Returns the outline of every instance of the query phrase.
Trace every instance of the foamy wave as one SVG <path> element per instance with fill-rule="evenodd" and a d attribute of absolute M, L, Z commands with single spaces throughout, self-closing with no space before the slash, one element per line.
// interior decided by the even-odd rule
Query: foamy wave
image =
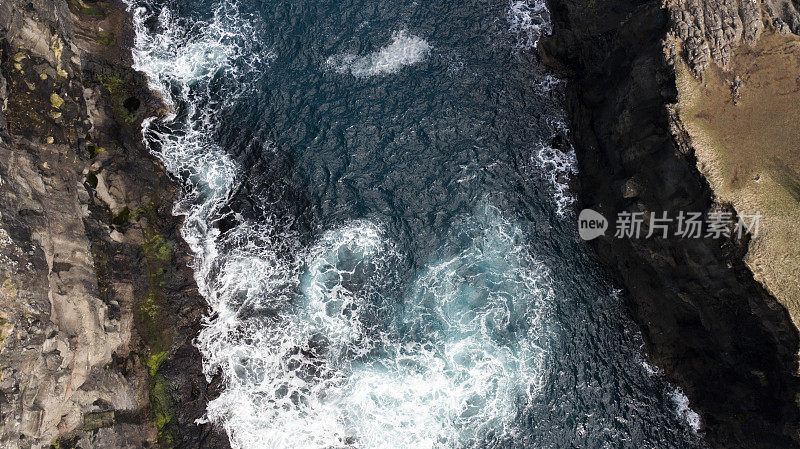
<path fill-rule="evenodd" d="M 384 275 L 393 253 L 382 237 L 382 230 L 368 222 L 355 222 L 340 229 L 326 233 L 310 250 L 294 249 L 298 261 L 307 261 L 297 265 L 276 260 L 274 249 L 262 244 L 233 256 L 225 265 L 250 267 L 253 259 L 265 258 L 276 262 L 260 266 L 255 270 L 222 270 L 220 283 L 229 287 L 218 291 L 227 291 L 227 303 L 251 303 L 258 307 L 239 308 L 212 324 L 212 330 L 202 334 L 198 344 L 208 357 L 211 369 L 221 369 L 226 375 L 226 387 L 221 396 L 209 404 L 208 417 L 224 425 L 235 448 L 269 447 L 273 448 L 340 447 L 352 433 L 342 422 L 342 402 L 347 399 L 344 391 L 349 364 L 369 352 L 380 339 L 372 336 L 370 323 L 364 323 L 374 303 L 369 287 L 389 277 Z M 242 274 L 250 278 L 243 285 Z"/>
<path fill-rule="evenodd" d="M 341 354 L 348 351 L 353 358 L 367 355 L 383 338 L 382 322 L 386 314 L 379 287 L 390 284 L 393 274 L 393 265 L 399 262 L 399 256 L 389 242 L 384 238 L 382 229 L 369 221 L 356 221 L 344 227 L 325 233 L 304 259 L 308 261 L 300 282 L 301 302 L 304 308 L 304 319 L 320 328 L 320 332 L 332 343 Z"/>
<path fill-rule="evenodd" d="M 570 193 L 568 183 L 571 176 L 577 174 L 577 160 L 573 149 L 565 150 L 558 148 L 554 148 L 543 143 L 537 153 L 537 158 L 540 163 L 546 170 L 546 176 L 556 193 L 554 193 L 558 215 L 564 215 L 568 209 L 574 202 L 576 198 Z"/>
<path fill-rule="evenodd" d="M 214 78 L 223 74 L 232 80 L 214 88 L 222 88 L 214 97 L 236 96 L 247 88 L 245 79 L 248 74 L 260 72 L 276 56 L 272 51 L 257 48 L 251 36 L 255 31 L 253 25 L 240 17 L 236 2 L 223 2 L 219 4 L 211 20 L 191 22 L 178 18 L 166 7 L 159 8 L 157 16 L 153 17 L 148 0 L 125 0 L 133 11 L 136 32 L 133 52 L 135 68 L 147 74 L 152 89 L 160 92 L 166 101 L 171 104 L 175 101 L 170 88 L 178 87 L 180 100 L 188 100 L 187 95 L 195 95 Z M 147 28 L 146 23 L 154 18 L 156 29 L 152 33 Z M 205 100 L 212 96 L 210 92 L 205 92 Z"/>
<path fill-rule="evenodd" d="M 409 35 L 405 29 L 393 34 L 391 43 L 377 51 L 364 56 L 360 56 L 352 54 L 342 54 L 329 57 L 326 61 L 326 65 L 333 68 L 340 73 L 350 73 L 356 77 L 366 77 L 394 73 L 406 66 L 415 64 L 424 60 L 430 54 L 431 46 L 423 39 L 414 35 Z"/>
<path fill-rule="evenodd" d="M 577 160 L 575 150 L 566 138 L 566 125 L 560 122 L 556 124 L 557 131 L 546 142 L 541 142 L 538 150 L 534 156 L 537 163 L 543 169 L 544 175 L 553 189 L 553 195 L 556 206 L 556 211 L 559 216 L 563 217 L 567 215 L 576 199 L 569 189 L 569 183 L 572 177 L 578 173 L 577 166 Z M 550 142 L 559 135 L 564 136 L 561 147 L 552 146 Z"/>
<path fill-rule="evenodd" d="M 543 317 L 552 299 L 546 269 L 529 255 L 522 232 L 489 207 L 455 225 L 443 259 L 431 262 L 405 298 L 397 275 L 401 257 L 380 225 L 367 220 L 354 221 L 324 233 L 310 248 L 303 247 L 297 235 L 277 234 L 279 217 L 267 217 L 257 223 L 245 222 L 223 234 L 212 225 L 236 186 L 239 168 L 213 141 L 219 109 L 246 90 L 249 77 L 266 63 L 248 65 L 248 26 L 240 24 L 234 4 L 222 3 L 211 22 L 189 26 L 175 20 L 163 9 L 153 33 L 145 27 L 146 9 L 136 9 L 136 65 L 179 111 L 155 125 L 151 119 L 144 126 L 149 144 L 171 173 L 183 180 L 185 192 L 174 211 L 187 217 L 181 233 L 194 252 L 195 280 L 213 311 L 197 339 L 207 376 L 222 372 L 225 387 L 220 396 L 208 404 L 207 419 L 225 427 L 234 448 L 450 448 L 475 446 L 489 435 L 500 436 L 509 431 L 542 384 L 548 343 Z M 398 32 L 392 45 L 346 68 L 356 76 L 392 71 L 425 57 L 430 47 L 421 39 Z"/>
<path fill-rule="evenodd" d="M 550 74 L 546 74 L 535 81 L 537 86 L 544 92 L 553 92 L 555 89 L 563 84 L 563 80 L 560 79 Z"/>
<path fill-rule="evenodd" d="M 298 275 L 285 274 L 297 284 L 300 297 L 269 305 L 272 322 L 259 318 L 218 319 L 215 325 L 225 328 L 202 336 L 200 345 L 213 355 L 213 366 L 238 374 L 230 377 L 221 396 L 209 405 L 209 418 L 223 422 L 235 447 L 307 448 L 326 447 L 395 448 L 473 447 L 488 435 L 508 432 L 527 403 L 542 386 L 547 342 L 543 317 L 552 298 L 545 269 L 528 254 L 521 231 L 501 219 L 494 208 L 487 208 L 489 215 L 465 220 L 452 231 L 459 239 L 467 234 L 471 243 L 454 256 L 431 264 L 416 281 L 409 297 L 400 303 L 382 296 L 400 259 L 381 228 L 370 221 L 357 221 L 325 233 L 313 247 L 301 254 L 305 262 Z M 273 297 L 273 291 L 251 291 L 249 281 L 244 296 Z M 250 277 L 275 273 L 274 268 L 249 273 Z M 238 284 L 241 272 L 223 276 Z"/>
<path fill-rule="evenodd" d="M 675 405 L 675 412 L 678 417 L 684 420 L 684 421 L 693 432 L 698 433 L 701 427 L 701 419 L 699 415 L 690 408 L 689 400 L 688 398 L 679 387 L 675 387 L 670 394 L 670 396 Z"/>
<path fill-rule="evenodd" d="M 510 30 L 516 38 L 516 48 L 525 51 L 535 48 L 542 36 L 549 35 L 552 31 L 552 27 L 550 21 L 550 13 L 543 0 L 512 0 L 509 5 L 507 15 L 507 19 L 510 25 Z"/>
<path fill-rule="evenodd" d="M 248 88 L 247 77 L 260 71 L 274 55 L 255 49 L 249 36 L 252 32 L 249 23 L 240 19 L 235 2 L 226 2 L 219 5 L 210 21 L 189 23 L 174 17 L 168 8 L 161 8 L 154 21 L 147 1 L 128 1 L 133 11 L 136 34 L 133 55 L 135 68 L 147 74 L 152 89 L 161 93 L 165 101 L 174 107 L 179 104 L 181 109 L 160 121 L 159 126 L 154 126 L 153 120 L 146 120 L 143 125 L 145 142 L 164 164 L 168 171 L 183 181 L 185 194 L 175 206 L 174 213 L 187 216 L 181 233 L 195 254 L 194 265 L 199 290 L 215 308 L 219 304 L 213 283 L 215 263 L 219 256 L 218 231 L 210 224 L 221 206 L 225 204 L 235 186 L 239 171 L 234 162 L 213 140 L 219 108 L 231 102 Z M 225 80 L 210 89 L 210 82 L 221 77 Z M 147 28 L 148 20 L 156 28 L 152 31 Z"/>
<path fill-rule="evenodd" d="M 641 354 L 637 354 L 640 364 L 647 374 L 652 377 L 655 376 L 659 376 L 663 374 L 663 371 L 657 366 L 651 365 Z"/>

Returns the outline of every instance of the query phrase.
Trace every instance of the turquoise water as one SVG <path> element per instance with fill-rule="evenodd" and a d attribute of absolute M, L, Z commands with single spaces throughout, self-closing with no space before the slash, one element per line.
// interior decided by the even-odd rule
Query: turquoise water
<path fill-rule="evenodd" d="M 225 381 L 224 393 L 208 405 L 208 419 L 224 426 L 236 448 L 698 447 L 698 420 L 682 396 L 641 359 L 639 336 L 624 314 L 620 297 L 602 276 L 574 229 L 567 179 L 576 170 L 561 106 L 561 85 L 536 60 L 535 44 L 550 28 L 545 4 L 519 1 L 238 1 L 137 1 L 137 66 L 174 107 L 174 116 L 146 123 L 147 143 L 185 187 L 175 212 L 187 216 L 183 234 L 196 254 L 194 266 L 199 288 L 214 310 L 197 340 L 209 376 L 220 371 Z"/>

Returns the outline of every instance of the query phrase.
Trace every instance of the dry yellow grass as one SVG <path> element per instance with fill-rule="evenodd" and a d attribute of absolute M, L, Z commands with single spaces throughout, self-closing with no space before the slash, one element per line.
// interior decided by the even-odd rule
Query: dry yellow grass
<path fill-rule="evenodd" d="M 681 64 L 676 68 L 679 99 L 676 110 L 690 136 L 697 155 L 699 169 L 707 178 L 720 200 L 732 203 L 739 213 L 762 213 L 759 235 L 752 240 L 745 260 L 757 279 L 764 285 L 787 307 L 796 326 L 800 329 L 800 39 L 793 36 L 782 36 L 769 32 L 764 34 L 755 48 L 743 46 L 736 51 L 730 73 L 713 66 L 706 70 L 702 80 L 694 79 L 686 65 Z M 734 104 L 733 85 L 737 76 L 742 80 L 738 103 Z"/>

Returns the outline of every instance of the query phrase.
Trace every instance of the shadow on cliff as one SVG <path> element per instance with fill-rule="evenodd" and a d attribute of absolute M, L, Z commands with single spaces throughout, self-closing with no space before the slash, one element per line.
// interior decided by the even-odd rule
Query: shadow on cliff
<path fill-rule="evenodd" d="M 600 238 L 592 242 L 598 258 L 618 283 L 627 289 L 626 299 L 631 315 L 641 328 L 650 360 L 663 369 L 668 379 L 683 388 L 696 411 L 702 416 L 705 441 L 714 448 L 798 448 L 797 357 L 800 339 L 787 311 L 755 279 L 743 260 L 749 240 L 684 239 L 673 237 L 665 239 L 628 239 Z M 541 58 L 568 82 L 567 103 L 580 172 L 576 184 L 581 207 L 590 207 L 610 217 L 622 212 L 666 211 L 673 217 L 680 211 L 707 212 L 713 208 L 727 208 L 714 203 L 712 190 L 697 169 L 693 151 L 681 136 L 681 125 L 666 107 L 677 101 L 674 72 L 664 59 L 660 43 L 667 31 L 668 19 L 659 2 L 550 0 L 555 32 L 540 43 Z M 796 174 L 785 178 L 797 182 Z"/>

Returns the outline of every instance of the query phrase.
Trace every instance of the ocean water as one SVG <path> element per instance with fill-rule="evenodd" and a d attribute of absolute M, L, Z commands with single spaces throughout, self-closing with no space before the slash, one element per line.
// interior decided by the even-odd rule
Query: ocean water
<path fill-rule="evenodd" d="M 619 293 L 605 280 L 576 234 L 568 179 L 577 172 L 561 103 L 563 85 L 538 64 L 536 42 L 551 31 L 549 11 L 540 1 L 404 1 L 130 0 L 137 26 L 135 62 L 174 109 L 170 117 L 145 122 L 145 141 L 184 188 L 174 213 L 186 216 L 183 236 L 194 252 L 195 277 L 212 310 L 197 340 L 207 375 L 222 373 L 225 389 L 208 407 L 206 419 L 225 427 L 235 448 L 701 448 L 702 424 L 683 394 L 643 360 L 640 337 L 624 312 Z"/>

